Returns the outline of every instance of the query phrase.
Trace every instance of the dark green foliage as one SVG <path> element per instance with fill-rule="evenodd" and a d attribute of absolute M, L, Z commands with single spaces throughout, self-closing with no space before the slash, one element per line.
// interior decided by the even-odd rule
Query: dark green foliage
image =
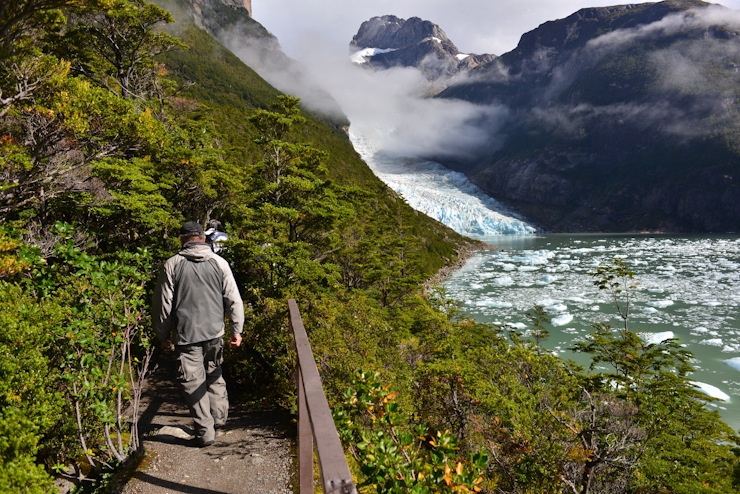
<path fill-rule="evenodd" d="M 37 433 L 37 426 L 17 409 L 13 407 L 3 407 L 0 417 L 0 492 L 21 492 L 29 494 L 46 494 L 52 487 L 52 478 L 41 465 L 36 464 L 35 459 L 39 437 Z"/>
<path fill-rule="evenodd" d="M 537 346 L 547 335 L 547 314 L 537 306 L 530 314 L 535 342 L 466 319 L 440 289 L 424 294 L 419 286 L 442 266 L 458 260 L 458 250 L 474 244 L 415 211 L 377 180 L 338 130 L 299 110 L 298 99 L 281 95 L 204 32 L 185 20 L 174 30 L 191 48 L 162 53 L 180 43 L 151 29 L 156 22 L 169 20 L 168 13 L 138 0 L 114 0 L 103 10 L 91 3 L 68 10 L 69 26 L 52 10 L 20 29 L 27 46 L 12 54 L 26 68 L 16 73 L 4 66 L 0 87 L 7 95 L 20 79 L 41 76 L 29 94 L 5 101 L 0 112 L 0 348 L 0 436 L 0 490 L 42 492 L 50 483 L 42 464 L 61 471 L 76 463 L 78 474 L 120 463 L 140 444 L 134 428 L 138 395 L 151 353 L 148 298 L 156 267 L 177 248 L 170 240 L 183 220 L 220 218 L 231 237 L 223 254 L 232 263 L 247 310 L 243 347 L 226 353 L 230 380 L 241 400 L 269 407 L 292 407 L 294 362 L 285 299 L 298 299 L 330 404 L 344 407 L 344 438 L 362 466 L 367 485 L 380 492 L 496 491 L 501 492 L 599 492 L 728 491 L 737 462 L 731 448 L 738 441 L 686 380 L 689 356 L 673 342 L 648 346 L 627 328 L 629 270 L 623 263 L 597 269 L 597 286 L 610 291 L 626 323 L 616 334 L 604 325 L 578 348 L 612 369 L 595 375 L 546 353 Z M 120 23 L 129 33 L 139 19 L 144 46 L 140 63 L 128 63 L 135 79 L 122 78 L 118 66 L 101 58 L 111 47 L 94 43 Z M 69 44 L 75 38 L 89 41 L 83 47 Z M 613 71 L 619 72 L 622 62 L 615 58 Z M 72 70 L 59 57 L 72 59 Z"/>

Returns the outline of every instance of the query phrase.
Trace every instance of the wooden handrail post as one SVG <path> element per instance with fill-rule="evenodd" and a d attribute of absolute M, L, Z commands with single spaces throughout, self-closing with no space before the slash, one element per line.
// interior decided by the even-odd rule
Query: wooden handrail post
<path fill-rule="evenodd" d="M 289 299 L 288 303 L 290 315 L 290 325 L 295 338 L 295 346 L 298 363 L 298 409 L 299 419 L 298 430 L 299 490 L 300 494 L 308 494 L 313 492 L 313 446 L 315 442 L 323 489 L 326 494 L 358 494 L 356 490 L 323 389 L 318 370 L 295 299 Z"/>
<path fill-rule="evenodd" d="M 297 373 L 298 379 L 297 389 L 298 409 L 298 466 L 299 488 L 299 494 L 313 494 L 313 452 L 314 448 L 313 437 L 305 396 L 305 392 L 301 373 L 299 368 Z"/>

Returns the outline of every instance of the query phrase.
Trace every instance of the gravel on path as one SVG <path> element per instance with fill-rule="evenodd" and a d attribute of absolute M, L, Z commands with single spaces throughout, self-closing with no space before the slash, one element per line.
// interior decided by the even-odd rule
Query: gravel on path
<path fill-rule="evenodd" d="M 227 425 L 218 430 L 215 444 L 201 449 L 190 442 L 193 423 L 175 380 L 177 364 L 172 354 L 165 354 L 160 359 L 158 367 L 148 380 L 141 407 L 144 411 L 139 422 L 147 455 L 133 478 L 117 492 L 124 494 L 196 494 L 285 494 L 293 492 L 295 464 L 295 439 L 281 415 L 276 413 L 243 411 L 231 404 Z"/>

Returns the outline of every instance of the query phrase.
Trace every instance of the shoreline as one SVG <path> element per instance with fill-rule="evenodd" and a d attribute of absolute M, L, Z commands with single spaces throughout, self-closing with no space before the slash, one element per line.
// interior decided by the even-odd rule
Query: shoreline
<path fill-rule="evenodd" d="M 477 252 L 489 250 L 498 250 L 497 246 L 479 241 L 471 241 L 459 247 L 456 251 L 458 257 L 456 261 L 439 269 L 435 275 L 427 279 L 422 285 L 424 291 L 427 291 L 436 285 L 440 284 L 453 272 L 463 267 L 470 258 L 474 256 Z"/>

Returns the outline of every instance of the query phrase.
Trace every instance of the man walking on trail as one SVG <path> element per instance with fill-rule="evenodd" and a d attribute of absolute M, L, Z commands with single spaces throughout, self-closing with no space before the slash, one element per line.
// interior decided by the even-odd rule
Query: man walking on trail
<path fill-rule="evenodd" d="M 195 423 L 197 445 L 202 447 L 212 445 L 215 439 L 215 429 L 225 424 L 228 413 L 228 399 L 225 381 L 222 376 L 224 320 L 227 314 L 231 323 L 231 333 L 230 346 L 237 347 L 241 345 L 244 319 L 243 303 L 228 262 L 213 252 L 199 223 L 187 221 L 181 229 L 179 237 L 182 247 L 180 252 L 166 261 L 160 275 L 153 295 L 152 310 L 155 330 L 158 338 L 167 349 L 170 345 L 170 339 L 173 332 L 176 351 L 180 366 L 178 379 Z"/>

